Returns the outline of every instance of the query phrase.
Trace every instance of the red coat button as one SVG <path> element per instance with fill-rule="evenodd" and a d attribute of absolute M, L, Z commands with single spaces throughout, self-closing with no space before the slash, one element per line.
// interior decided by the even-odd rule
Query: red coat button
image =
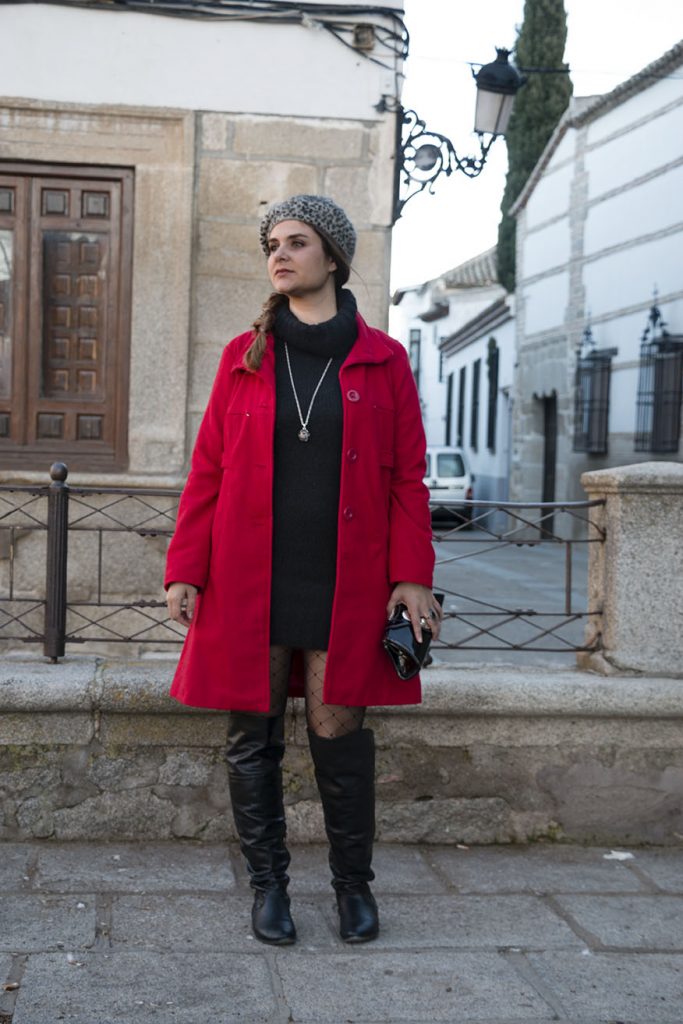
<path fill-rule="evenodd" d="M 358 391 L 352 389 L 347 391 L 347 398 L 349 401 L 356 402 L 360 400 L 360 395 Z"/>
<path fill-rule="evenodd" d="M 353 462 L 357 461 L 358 457 L 358 453 L 354 448 L 350 448 L 346 454 L 349 461 Z"/>
<path fill-rule="evenodd" d="M 349 521 L 353 519 L 354 515 L 353 509 L 349 505 L 343 509 L 343 516 L 345 520 Z"/>

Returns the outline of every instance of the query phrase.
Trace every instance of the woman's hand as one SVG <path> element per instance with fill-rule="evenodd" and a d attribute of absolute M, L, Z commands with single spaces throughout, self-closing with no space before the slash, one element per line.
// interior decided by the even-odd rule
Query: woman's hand
<path fill-rule="evenodd" d="M 167 605 L 170 618 L 187 628 L 191 625 L 198 588 L 189 583 L 173 582 L 167 590 Z"/>
<path fill-rule="evenodd" d="M 401 582 L 394 587 L 387 608 L 387 614 L 390 619 L 397 604 L 404 604 L 408 612 L 416 639 L 420 642 L 422 638 L 422 627 L 430 628 L 434 641 L 438 638 L 441 626 L 442 610 L 438 602 L 429 588 L 418 584 L 407 582 Z"/>

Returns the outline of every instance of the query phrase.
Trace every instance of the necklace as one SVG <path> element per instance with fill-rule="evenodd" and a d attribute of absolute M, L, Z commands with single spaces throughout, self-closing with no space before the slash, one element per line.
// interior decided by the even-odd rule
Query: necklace
<path fill-rule="evenodd" d="M 333 360 L 332 356 L 328 361 L 325 367 L 311 398 L 305 419 L 303 418 L 300 404 L 294 382 L 291 365 L 288 347 L 286 341 L 284 344 L 287 363 L 291 385 L 301 425 L 301 429 L 297 435 L 300 441 L 307 442 L 310 437 L 310 433 L 307 427 L 314 401 L 321 386 L 324 378 Z"/>

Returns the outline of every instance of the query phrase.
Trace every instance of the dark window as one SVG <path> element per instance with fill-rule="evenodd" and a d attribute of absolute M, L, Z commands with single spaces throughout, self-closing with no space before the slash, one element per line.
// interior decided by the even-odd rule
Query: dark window
<path fill-rule="evenodd" d="M 683 367 L 683 336 L 663 335 L 651 341 L 645 339 L 641 346 L 640 369 L 637 402 L 637 421 L 635 437 L 635 451 L 666 453 L 678 452 L 679 447 Z"/>
<path fill-rule="evenodd" d="M 447 380 L 447 393 L 446 410 L 445 433 L 444 444 L 451 445 L 452 420 L 453 414 L 453 397 L 454 373 L 449 373 Z"/>
<path fill-rule="evenodd" d="M 128 349 L 132 244 L 132 172 L 99 168 L 74 177 L 67 167 L 5 164 L 0 166 L 0 419 L 0 465 L 43 468 L 58 455 L 76 469 L 122 468 L 126 465 L 127 433 Z"/>
<path fill-rule="evenodd" d="M 458 407 L 457 414 L 457 446 L 462 448 L 464 439 L 465 400 L 466 384 L 466 366 L 460 367 L 459 376 Z"/>
<path fill-rule="evenodd" d="M 472 391 L 471 416 L 471 423 L 470 442 L 472 449 L 476 451 L 478 447 L 478 429 L 479 407 L 479 388 L 480 380 L 481 360 L 477 359 L 473 364 Z"/>
<path fill-rule="evenodd" d="M 421 329 L 410 329 L 410 336 L 409 355 L 411 365 L 418 390 L 420 385 L 420 361 L 421 333 Z"/>
<path fill-rule="evenodd" d="M 499 351 L 495 339 L 491 338 L 488 344 L 487 366 L 488 372 L 488 406 L 487 429 L 487 448 L 495 454 L 497 415 L 499 360 Z"/>
<path fill-rule="evenodd" d="M 616 350 L 592 351 L 579 358 L 577 364 L 575 388 L 575 408 L 573 450 L 596 454 L 603 454 L 608 452 L 608 430 L 611 358 Z"/>
<path fill-rule="evenodd" d="M 439 350 L 439 365 L 438 378 L 439 382 L 443 382 L 444 376 L 443 377 L 444 363 L 444 354 L 443 350 Z"/>

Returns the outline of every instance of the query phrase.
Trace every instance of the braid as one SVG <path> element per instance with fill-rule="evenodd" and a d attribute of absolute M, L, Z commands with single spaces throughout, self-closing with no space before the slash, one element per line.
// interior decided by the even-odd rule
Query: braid
<path fill-rule="evenodd" d="M 274 324 L 276 311 L 280 305 L 287 301 L 286 296 L 273 291 L 264 304 L 261 313 L 252 324 L 255 333 L 253 341 L 244 356 L 244 363 L 248 369 L 254 371 L 260 368 L 266 349 L 266 343 L 267 334 L 271 332 Z"/>

